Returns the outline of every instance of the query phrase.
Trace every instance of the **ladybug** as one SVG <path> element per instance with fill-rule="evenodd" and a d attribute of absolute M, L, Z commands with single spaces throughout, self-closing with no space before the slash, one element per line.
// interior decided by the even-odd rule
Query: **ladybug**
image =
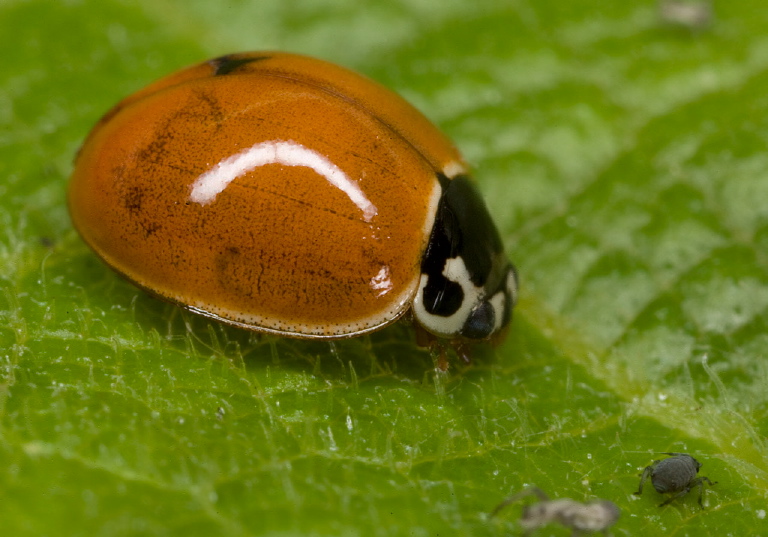
<path fill-rule="evenodd" d="M 517 277 L 485 205 L 453 144 L 415 108 L 386 88 L 354 72 L 312 57 L 276 52 L 248 52 L 219 57 L 169 75 L 119 102 L 98 121 L 77 154 L 68 194 L 70 217 L 85 242 L 113 269 L 143 289 L 194 312 L 242 328 L 296 338 L 341 338 L 361 335 L 389 325 L 408 313 L 433 340 L 455 344 L 499 339 L 510 320 L 517 293 Z"/>

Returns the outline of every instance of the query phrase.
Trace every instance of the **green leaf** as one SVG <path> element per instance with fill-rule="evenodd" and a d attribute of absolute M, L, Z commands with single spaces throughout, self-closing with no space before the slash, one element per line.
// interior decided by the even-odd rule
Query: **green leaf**
<path fill-rule="evenodd" d="M 663 23 L 653 2 L 454 2 L 443 0 L 163 2 L 6 0 L 0 7 L 0 340 L 0 520 L 6 535 L 376 535 L 504 535 L 521 533 L 518 503 L 491 520 L 486 516 L 505 496 L 536 484 L 554 498 L 610 499 L 623 510 L 613 535 L 754 535 L 768 533 L 765 504 L 768 499 L 768 196 L 768 11 L 756 0 L 718 4 L 711 25 L 686 28 Z M 498 349 L 478 348 L 474 363 L 437 374 L 431 354 L 415 346 L 411 328 L 403 323 L 361 339 L 320 344 L 259 336 L 209 322 L 149 297 L 109 271 L 81 241 L 69 223 L 64 195 L 73 155 L 93 123 L 117 100 L 175 69 L 228 51 L 278 49 L 310 53 L 360 70 L 406 96 L 453 137 L 469 159 L 521 276 L 522 296 L 509 338 Z M 697 507 L 696 491 L 660 509 L 661 496 L 648 485 L 640 498 L 634 495 L 642 469 L 666 451 L 690 453 L 704 464 L 700 473 L 719 483 L 706 491 L 704 510 Z M 535 535 L 568 535 L 570 531 L 553 525 Z"/>

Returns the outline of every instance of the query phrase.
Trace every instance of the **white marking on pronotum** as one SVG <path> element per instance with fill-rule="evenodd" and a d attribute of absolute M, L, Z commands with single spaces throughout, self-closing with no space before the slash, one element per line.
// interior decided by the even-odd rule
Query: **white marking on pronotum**
<path fill-rule="evenodd" d="M 492 306 L 494 311 L 494 323 L 493 332 L 497 331 L 501 328 L 501 324 L 503 319 L 503 313 L 505 309 L 506 301 L 506 296 L 504 291 L 499 291 L 491 297 L 488 301 Z"/>
<path fill-rule="evenodd" d="M 458 310 L 449 316 L 444 316 L 432 314 L 425 309 L 423 292 L 428 282 L 428 274 L 421 274 L 418 291 L 413 303 L 414 314 L 421 325 L 434 333 L 449 336 L 455 335 L 460 332 L 472 309 L 479 303 L 484 291 L 482 287 L 475 286 L 472 282 L 464 261 L 460 256 L 446 260 L 442 273 L 447 279 L 460 285 L 464 294 L 463 300 Z"/>
<path fill-rule="evenodd" d="M 377 213 L 377 209 L 365 195 L 357 183 L 352 180 L 337 166 L 324 156 L 296 142 L 276 140 L 258 143 L 236 154 L 223 159 L 206 172 L 199 176 L 192 185 L 189 200 L 202 205 L 210 204 L 233 180 L 261 166 L 272 164 L 280 164 L 286 166 L 302 166 L 310 168 L 323 177 L 331 184 L 341 190 L 362 211 L 364 220 L 369 223 Z"/>
<path fill-rule="evenodd" d="M 511 268 L 507 274 L 507 280 L 506 284 L 508 293 L 510 297 L 511 302 L 510 306 L 513 307 L 517 302 L 518 292 L 517 279 L 513 270 Z"/>
<path fill-rule="evenodd" d="M 455 177 L 466 173 L 466 169 L 463 165 L 456 161 L 450 161 L 444 166 L 443 170 L 443 174 L 450 179 L 452 179 Z"/>

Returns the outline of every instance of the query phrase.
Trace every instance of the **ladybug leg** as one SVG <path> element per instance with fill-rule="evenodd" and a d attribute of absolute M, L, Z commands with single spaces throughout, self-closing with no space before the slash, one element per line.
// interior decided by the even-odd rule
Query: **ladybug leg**
<path fill-rule="evenodd" d="M 438 343 L 438 338 L 426 330 L 420 325 L 415 322 L 413 324 L 414 328 L 416 343 L 419 347 L 423 348 L 427 348 L 431 351 Z"/>
<path fill-rule="evenodd" d="M 472 350 L 470 346 L 464 342 L 458 341 L 453 341 L 451 344 L 459 358 L 467 365 L 470 365 L 472 362 Z"/>
<path fill-rule="evenodd" d="M 444 345 L 438 345 L 438 350 L 437 365 L 438 369 L 442 372 L 446 372 L 449 368 L 449 362 L 448 362 L 446 349 Z"/>
<path fill-rule="evenodd" d="M 444 341 L 425 330 L 420 324 L 414 323 L 417 346 L 429 349 L 430 354 L 437 364 L 437 369 L 443 372 L 447 371 L 449 367 Z"/>

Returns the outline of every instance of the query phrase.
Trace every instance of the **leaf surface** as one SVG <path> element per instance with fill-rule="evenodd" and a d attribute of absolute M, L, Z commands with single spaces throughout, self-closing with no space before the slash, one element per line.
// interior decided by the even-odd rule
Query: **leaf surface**
<path fill-rule="evenodd" d="M 768 13 L 758 1 L 718 4 L 710 26 L 686 29 L 663 22 L 653 2 L 593 2 L 311 1 L 161 2 L 6 0 L 0 7 L 0 182 L 0 492 L 0 520 L 7 535 L 369 535 L 520 535 L 517 503 L 490 521 L 486 514 L 506 496 L 535 483 L 553 497 L 612 499 L 623 511 L 613 535 L 756 535 L 767 532 L 768 336 L 768 41 L 764 35 Z M 406 96 L 449 134 L 467 156 L 522 279 L 522 295 L 509 339 L 497 349 L 479 348 L 471 367 L 454 362 L 448 374 L 436 374 L 431 354 L 414 346 L 412 329 L 402 323 L 367 337 L 328 344 L 262 337 L 218 325 L 151 298 L 110 272 L 80 240 L 68 220 L 65 193 L 73 155 L 93 123 L 117 100 L 173 70 L 229 51 L 280 49 L 312 54 L 358 69 Z M 700 473 L 719 483 L 706 491 L 705 509 L 698 509 L 695 492 L 664 508 L 653 487 L 634 497 L 641 470 L 664 452 L 688 452 L 704 464 Z M 535 535 L 569 535 L 569 530 L 550 525 Z"/>

